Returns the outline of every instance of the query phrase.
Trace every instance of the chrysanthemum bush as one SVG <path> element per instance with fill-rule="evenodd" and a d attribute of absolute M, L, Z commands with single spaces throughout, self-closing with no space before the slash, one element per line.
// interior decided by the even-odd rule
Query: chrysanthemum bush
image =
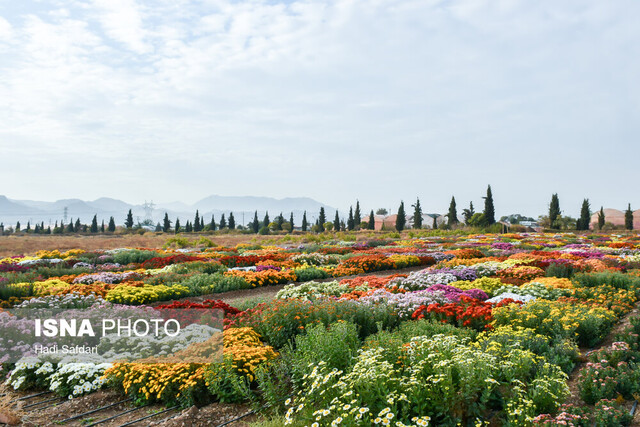
<path fill-rule="evenodd" d="M 344 425 L 433 425 L 450 426 L 480 423 L 491 418 L 492 410 L 506 408 L 514 414 L 505 413 L 506 421 L 513 417 L 530 418 L 538 411 L 555 408 L 567 393 L 566 376 L 557 368 L 547 364 L 532 374 L 528 369 L 513 370 L 506 367 L 504 363 L 512 365 L 514 360 L 522 356 L 501 358 L 474 348 L 465 340 L 454 336 L 436 335 L 431 337 L 416 337 L 402 347 L 402 364 L 395 364 L 389 361 L 383 348 L 374 348 L 361 351 L 351 369 L 347 372 L 329 367 L 323 362 L 309 367 L 310 372 L 304 379 L 305 387 L 288 405 L 286 424 L 321 425 L 339 424 Z M 505 382 L 505 371 L 511 371 L 514 375 Z"/>

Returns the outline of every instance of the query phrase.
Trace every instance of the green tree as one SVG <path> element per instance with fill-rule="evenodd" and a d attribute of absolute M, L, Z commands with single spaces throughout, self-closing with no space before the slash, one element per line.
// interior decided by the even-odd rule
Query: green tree
<path fill-rule="evenodd" d="M 625 228 L 628 230 L 633 230 L 634 228 L 634 221 L 633 212 L 631 209 L 630 204 L 629 202 L 628 208 L 625 212 Z"/>
<path fill-rule="evenodd" d="M 94 215 L 91 225 L 90 230 L 91 233 L 97 233 L 98 231 L 98 226 L 97 215 Z"/>
<path fill-rule="evenodd" d="M 200 231 L 200 221 L 199 210 L 197 210 L 195 216 L 193 226 L 193 231 L 198 232 Z"/>
<path fill-rule="evenodd" d="M 18 232 L 21 230 L 21 226 L 20 221 L 17 221 L 16 228 L 15 226 L 15 231 Z"/>
<path fill-rule="evenodd" d="M 561 213 L 560 209 L 559 200 L 556 192 L 552 196 L 551 201 L 549 207 L 549 221 L 551 229 L 559 229 L 560 225 L 558 222 Z"/>
<path fill-rule="evenodd" d="M 111 232 L 115 232 L 116 228 L 116 226 L 115 221 L 113 216 L 111 216 L 109 222 L 108 227 L 108 231 Z"/>
<path fill-rule="evenodd" d="M 260 224 L 258 219 L 257 210 L 256 210 L 254 214 L 254 218 L 252 223 L 251 226 L 253 232 L 257 234 L 259 232 L 260 228 Z"/>
<path fill-rule="evenodd" d="M 455 198 L 456 197 L 452 196 L 447 216 L 449 226 L 453 226 L 459 222 L 457 215 L 457 208 Z"/>
<path fill-rule="evenodd" d="M 81 231 L 82 225 L 79 218 L 77 218 L 75 223 L 74 228 L 75 232 L 77 232 Z"/>
<path fill-rule="evenodd" d="M 318 221 L 319 228 L 319 232 L 325 232 L 324 225 L 327 221 L 326 220 L 325 210 L 324 207 L 321 207 L 320 209 Z"/>
<path fill-rule="evenodd" d="M 103 233 L 105 232 L 105 225 L 104 218 L 101 223 L 100 232 Z"/>
<path fill-rule="evenodd" d="M 27 226 L 25 231 L 28 233 L 31 230 L 30 221 L 28 221 Z"/>
<path fill-rule="evenodd" d="M 134 223 L 132 212 L 131 208 L 128 212 L 125 222 L 125 225 L 127 229 L 131 229 L 133 227 Z"/>
<path fill-rule="evenodd" d="M 485 199 L 484 218 L 486 225 L 491 225 L 495 223 L 495 214 L 494 203 L 490 184 L 487 189 L 487 193 Z"/>
<path fill-rule="evenodd" d="M 361 220 L 362 220 L 361 216 L 361 212 L 359 202 L 359 200 L 357 200 L 356 207 L 354 213 L 354 226 L 357 230 L 358 229 L 360 228 Z"/>
<path fill-rule="evenodd" d="M 584 199 L 581 208 L 581 213 L 579 219 L 577 220 L 576 227 L 577 230 L 589 230 L 590 226 L 591 216 L 590 204 L 588 199 Z"/>
<path fill-rule="evenodd" d="M 74 228 L 74 223 L 73 218 L 70 218 L 70 221 L 67 227 L 67 232 L 72 233 L 76 231 Z"/>
<path fill-rule="evenodd" d="M 336 211 L 333 224 L 333 228 L 337 231 L 341 230 L 340 229 L 340 222 L 339 213 L 337 209 Z"/>
<path fill-rule="evenodd" d="M 262 225 L 268 229 L 269 228 L 270 220 L 268 213 L 268 210 L 265 214 Z"/>
<path fill-rule="evenodd" d="M 187 221 L 185 227 L 185 232 L 189 233 L 193 232 L 193 227 L 190 221 Z"/>
<path fill-rule="evenodd" d="M 275 225 L 275 229 L 276 231 L 280 231 L 283 230 L 284 218 L 282 212 L 276 218 Z"/>
<path fill-rule="evenodd" d="M 181 226 L 179 218 L 177 218 L 175 222 L 175 234 L 178 234 L 181 230 Z"/>
<path fill-rule="evenodd" d="M 375 230 L 375 218 L 373 210 L 371 210 L 369 217 L 368 229 L 371 230 Z"/>
<path fill-rule="evenodd" d="M 210 232 L 211 231 L 215 231 L 217 227 L 214 216 L 212 213 L 211 221 L 209 225 Z"/>
<path fill-rule="evenodd" d="M 161 226 L 160 222 L 157 222 L 155 230 L 157 232 L 161 232 L 162 230 L 162 224 Z"/>
<path fill-rule="evenodd" d="M 308 223 L 306 213 L 306 211 L 304 211 L 303 216 L 301 227 L 302 231 L 305 232 L 307 231 L 308 227 Z"/>
<path fill-rule="evenodd" d="M 224 213 L 221 216 L 221 218 L 219 224 L 219 229 L 221 230 L 227 227 L 227 224 Z"/>
<path fill-rule="evenodd" d="M 598 226 L 599 230 L 602 230 L 605 224 L 605 215 L 602 205 L 601 208 L 598 214 Z"/>
<path fill-rule="evenodd" d="M 236 226 L 235 219 L 233 213 L 234 212 L 230 212 L 228 221 L 228 225 L 229 229 L 233 230 Z"/>
<path fill-rule="evenodd" d="M 422 211 L 419 199 L 419 197 L 416 202 L 413 206 L 414 207 L 413 222 L 413 228 L 416 229 L 421 229 L 423 224 Z"/>
<path fill-rule="evenodd" d="M 379 215 L 385 216 L 389 214 L 388 213 L 387 209 L 383 208 L 379 208 L 378 210 L 377 208 L 376 214 Z"/>
<path fill-rule="evenodd" d="M 438 229 L 437 218 L 437 216 L 433 216 L 432 229 Z"/>
<path fill-rule="evenodd" d="M 350 207 L 349 214 L 347 222 L 347 228 L 350 232 L 351 231 L 355 229 L 355 219 L 354 221 L 353 211 L 352 207 Z"/>
<path fill-rule="evenodd" d="M 463 210 L 463 214 L 464 220 L 466 225 L 470 225 L 470 221 L 471 219 L 475 214 L 474 205 L 473 207 L 473 202 L 470 202 L 469 208 Z"/>
<path fill-rule="evenodd" d="M 293 232 L 294 228 L 294 219 L 293 212 L 291 212 L 289 221 L 291 229 L 290 231 Z"/>
<path fill-rule="evenodd" d="M 406 216 L 405 212 L 404 203 L 402 200 L 401 203 L 398 209 L 396 220 L 396 230 L 399 231 L 403 231 L 405 227 L 406 223 Z"/>
<path fill-rule="evenodd" d="M 166 211 L 165 214 L 163 221 L 163 224 L 162 231 L 166 233 L 170 231 L 171 226 L 171 222 L 168 216 L 168 214 Z"/>

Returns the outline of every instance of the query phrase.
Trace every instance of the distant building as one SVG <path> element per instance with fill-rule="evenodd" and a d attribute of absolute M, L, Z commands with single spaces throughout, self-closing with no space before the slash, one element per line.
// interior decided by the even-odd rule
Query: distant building
<path fill-rule="evenodd" d="M 625 214 L 623 211 L 616 209 L 606 208 L 604 209 L 605 219 L 605 223 L 610 223 L 617 226 L 625 226 Z M 598 217 L 599 209 L 592 214 L 590 224 L 590 229 L 597 229 L 598 221 Z M 634 222 L 633 220 L 634 229 L 640 229 L 640 209 L 633 212 Z"/>

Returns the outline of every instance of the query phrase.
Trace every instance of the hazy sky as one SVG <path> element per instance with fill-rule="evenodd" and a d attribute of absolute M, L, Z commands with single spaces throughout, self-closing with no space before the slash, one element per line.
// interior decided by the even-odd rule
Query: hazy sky
<path fill-rule="evenodd" d="M 640 2 L 589 0 L 510 1 L 486 0 L 437 1 L 351 0 L 340 1 L 114 0 L 22 0 L 0 2 L 0 95 L 1 193 L 15 199 L 94 198 L 108 196 L 131 202 L 180 200 L 190 204 L 208 195 L 308 196 L 341 209 L 359 198 L 364 208 L 396 207 L 401 199 L 410 204 L 419 196 L 426 211 L 444 211 L 454 194 L 461 209 L 471 200 L 480 208 L 487 184 L 492 184 L 498 215 L 518 212 L 534 216 L 544 212 L 553 191 L 559 193 L 562 210 L 576 216 L 583 197 L 590 197 L 593 207 L 640 208 L 640 24 Z"/>

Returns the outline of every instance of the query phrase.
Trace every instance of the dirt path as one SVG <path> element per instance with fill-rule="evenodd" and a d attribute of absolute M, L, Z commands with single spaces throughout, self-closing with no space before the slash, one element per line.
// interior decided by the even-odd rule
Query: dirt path
<path fill-rule="evenodd" d="M 277 293 L 287 285 L 291 284 L 295 284 L 299 285 L 307 282 L 289 282 L 291 283 L 267 286 L 257 288 L 231 291 L 227 292 L 210 294 L 167 301 L 158 302 L 148 305 L 153 306 L 164 304 L 169 304 L 174 301 L 183 301 L 200 302 L 208 299 L 221 300 L 230 304 L 237 301 L 255 298 L 259 298 L 270 299 L 274 298 Z M 369 276 L 384 277 L 399 274 L 407 274 L 427 268 L 426 266 L 417 266 L 402 269 L 377 271 L 358 275 L 345 276 L 336 278 L 319 279 L 315 282 L 329 282 L 335 280 L 340 281 L 344 279 L 350 279 L 365 276 Z"/>
<path fill-rule="evenodd" d="M 630 326 L 630 322 L 631 318 L 636 317 L 640 314 L 640 302 L 637 302 L 634 308 L 628 313 L 624 315 L 618 323 L 598 346 L 592 349 L 580 348 L 581 360 L 576 366 L 569 377 L 568 384 L 570 392 L 570 396 L 565 403 L 579 406 L 583 404 L 579 394 L 578 383 L 580 372 L 585 366 L 587 361 L 586 356 L 588 352 L 601 349 L 610 345 L 614 342 L 615 336 Z M 640 411 L 636 410 L 631 426 L 640 426 Z M 625 402 L 624 406 L 629 410 L 633 407 L 633 402 Z"/>

